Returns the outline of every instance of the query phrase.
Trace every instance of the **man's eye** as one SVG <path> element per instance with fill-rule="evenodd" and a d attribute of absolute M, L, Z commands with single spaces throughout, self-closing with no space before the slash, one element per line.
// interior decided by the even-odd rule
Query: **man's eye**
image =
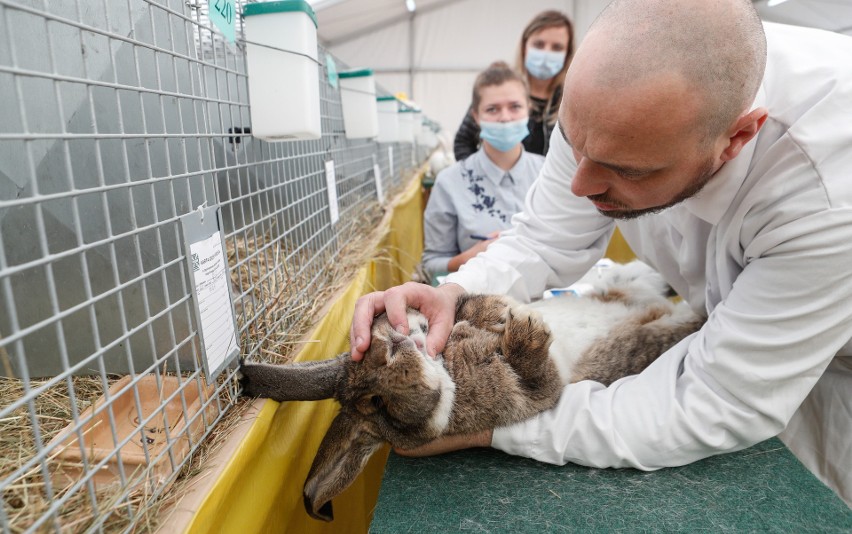
<path fill-rule="evenodd" d="M 636 181 L 640 180 L 648 174 L 644 172 L 617 171 L 613 171 L 620 177 L 629 181 Z"/>

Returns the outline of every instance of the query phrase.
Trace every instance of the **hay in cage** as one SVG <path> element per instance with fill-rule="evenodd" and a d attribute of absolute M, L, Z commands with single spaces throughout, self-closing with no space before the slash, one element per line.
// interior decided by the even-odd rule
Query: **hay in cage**
<path fill-rule="evenodd" d="M 313 249 L 279 227 L 276 219 L 260 234 L 252 226 L 240 230 L 226 238 L 226 251 L 230 269 L 232 294 L 238 323 L 241 330 L 243 347 L 252 347 L 259 343 L 264 350 L 281 343 L 264 339 L 267 334 L 297 338 L 304 336 L 304 325 L 312 323 L 318 307 L 343 285 L 375 252 L 380 235 L 376 231 L 384 214 L 383 208 L 375 200 L 362 205 L 352 206 L 347 222 L 342 220 L 335 225 L 333 239 L 336 246 Z M 407 179 L 391 186 L 387 194 L 391 198 L 401 192 Z M 250 348 L 247 354 L 252 355 L 258 351 Z"/>
<path fill-rule="evenodd" d="M 45 483 L 40 463 L 4 488 L 3 497 L 7 505 L 6 510 L 13 532 L 23 532 L 37 521 L 51 506 L 52 502 L 45 493 Z M 0 478 L 4 478 L 16 470 L 32 457 L 36 449 L 35 439 L 28 407 L 24 405 L 0 421 Z M 63 381 L 52 386 L 33 400 L 33 410 L 38 421 L 42 442 L 46 443 L 60 432 L 72 420 L 72 404 L 67 382 Z M 58 521 L 66 531 L 73 532 L 83 531 L 94 522 L 91 495 L 88 491 L 76 491 L 57 513 Z M 108 517 L 103 523 L 106 530 L 118 529 L 129 524 L 131 519 L 124 504 L 118 506 L 110 496 L 116 490 L 100 489 L 94 493 L 99 507 Z M 92 405 L 105 391 L 100 377 L 73 377 L 72 384 L 78 413 Z M 21 380 L 0 377 L 0 409 L 6 406 L 12 401 L 20 398 L 25 394 Z M 53 486 L 54 498 L 63 495 L 70 489 L 70 485 L 64 488 Z M 30 387 L 34 389 L 45 384 L 49 380 L 33 380 Z"/>
<path fill-rule="evenodd" d="M 58 522 L 62 532 L 84 532 L 99 524 L 106 532 L 122 531 L 132 526 L 138 531 L 149 531 L 157 526 L 161 508 L 170 501 L 168 497 L 152 501 L 152 493 L 162 481 L 143 468 L 127 473 L 127 488 L 117 484 L 95 482 L 73 490 L 80 477 L 69 477 L 68 473 L 81 472 L 84 468 L 83 463 L 67 461 L 59 457 L 79 444 L 75 442 L 52 449 L 46 462 L 52 495 L 49 499 L 41 461 L 4 487 L 3 496 L 12 533 L 25 532 L 45 516 L 58 498 L 67 498 L 55 513 L 55 517 L 40 526 L 42 530 Z M 78 416 L 102 399 L 104 391 L 127 378 L 109 374 L 105 384 L 101 377 L 79 376 L 70 378 L 74 393 L 73 402 L 66 381 L 61 381 L 49 387 L 33 399 L 32 409 L 38 423 L 41 443 L 46 444 L 60 435 L 74 419 L 73 404 Z M 35 435 L 29 405 L 24 404 L 0 420 L 0 478 L 5 478 L 20 468 L 33 457 L 36 451 Z M 0 377 L 0 410 L 24 395 L 23 383 L 17 379 Z M 168 475 L 167 485 L 198 468 L 191 456 L 179 474 Z M 30 380 L 30 389 L 37 389 L 47 384 L 50 379 Z M 174 483 L 171 490 L 182 485 Z"/>
<path fill-rule="evenodd" d="M 260 355 L 260 359 L 272 363 L 287 363 L 302 346 L 302 339 L 314 323 L 322 306 L 374 255 L 380 235 L 376 230 L 384 214 L 382 207 L 373 202 L 349 224 L 340 226 L 340 230 L 335 237 L 339 246 L 339 251 L 327 250 L 308 254 L 312 262 L 320 266 L 314 279 L 298 268 L 294 253 L 299 247 L 287 238 L 276 239 L 269 231 L 263 235 L 238 235 L 226 241 L 228 260 L 231 267 L 231 279 L 239 325 L 244 356 Z"/>
<path fill-rule="evenodd" d="M 375 257 L 384 210 L 377 202 L 351 210 L 358 213 L 347 223 L 338 223 L 335 247 L 329 247 L 309 258 L 318 266 L 313 273 L 299 267 L 300 258 L 292 252 L 299 247 L 285 237 L 275 237 L 274 228 L 261 235 L 249 233 L 237 234 L 226 240 L 226 245 L 243 357 L 281 364 L 293 359 L 326 306 L 368 260 L 393 262 L 389 257 Z M 62 532 L 84 532 L 98 527 L 107 532 L 127 531 L 152 532 L 158 528 L 194 477 L 204 471 L 208 459 L 223 443 L 251 404 L 237 397 L 235 374 L 232 370 L 219 377 L 216 386 L 219 404 L 228 408 L 199 444 L 192 450 L 179 472 L 172 475 L 165 488 L 143 483 L 147 473 L 133 473 L 129 478 L 130 491 L 117 484 L 83 486 L 69 495 L 74 484 L 55 485 L 51 476 L 52 496 L 47 495 L 42 464 L 38 463 L 2 489 L 6 512 L 12 533 L 24 533 L 43 518 L 56 500 L 68 496 L 67 501 L 40 527 L 41 531 L 58 524 Z M 95 404 L 122 376 L 108 375 L 105 380 L 100 376 L 76 376 L 57 382 L 35 397 L 31 407 L 27 403 L 0 419 L 0 479 L 7 477 L 32 459 L 36 452 L 33 418 L 37 420 L 41 443 L 46 445 L 74 420 L 69 384 L 73 387 L 73 402 L 78 415 Z M 24 388 L 21 380 L 0 376 L 0 410 L 24 396 Z M 408 181 L 409 175 L 388 192 L 388 199 L 398 194 Z M 50 379 L 30 380 L 30 391 L 44 386 Z M 48 463 L 48 472 L 57 469 L 52 451 Z"/>

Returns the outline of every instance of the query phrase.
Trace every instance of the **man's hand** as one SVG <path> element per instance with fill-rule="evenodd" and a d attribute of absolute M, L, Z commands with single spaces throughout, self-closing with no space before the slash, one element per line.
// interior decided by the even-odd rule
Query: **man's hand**
<path fill-rule="evenodd" d="M 407 335 L 409 331 L 407 319 L 407 308 L 411 307 L 419 310 L 428 319 L 429 329 L 426 340 L 427 351 L 433 358 L 443 350 L 454 323 L 455 307 L 459 296 L 464 293 L 464 289 L 456 284 L 445 284 L 437 288 L 418 283 L 410 282 L 381 292 L 374 292 L 360 298 L 356 303 L 350 334 L 351 356 L 354 361 L 360 361 L 370 345 L 372 318 L 386 311 L 390 324 L 399 332 Z"/>
<path fill-rule="evenodd" d="M 490 447 L 491 445 L 493 430 L 486 430 L 475 434 L 453 435 L 441 437 L 419 447 L 412 449 L 395 449 L 396 453 L 402 456 L 413 457 L 431 456 L 468 448 L 481 447 Z"/>

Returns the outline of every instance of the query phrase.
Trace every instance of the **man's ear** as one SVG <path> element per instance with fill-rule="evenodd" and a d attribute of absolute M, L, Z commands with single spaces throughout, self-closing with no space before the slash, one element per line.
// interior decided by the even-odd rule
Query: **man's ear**
<path fill-rule="evenodd" d="M 726 136 L 728 140 L 728 144 L 721 153 L 720 158 L 723 161 L 728 161 L 734 159 L 748 142 L 755 137 L 765 122 L 768 116 L 768 109 L 760 107 L 740 116 L 727 132 Z"/>

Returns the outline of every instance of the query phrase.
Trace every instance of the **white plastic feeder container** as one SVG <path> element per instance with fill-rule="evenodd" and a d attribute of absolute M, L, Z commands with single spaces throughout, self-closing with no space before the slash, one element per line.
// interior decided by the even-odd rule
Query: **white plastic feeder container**
<path fill-rule="evenodd" d="M 376 97 L 379 131 L 377 140 L 380 142 L 398 142 L 400 137 L 399 116 L 399 109 L 398 100 L 392 96 Z"/>
<path fill-rule="evenodd" d="M 316 139 L 321 137 L 319 67 L 317 56 L 317 26 L 316 17 L 310 5 L 305 0 L 282 0 L 278 1 L 245 4 L 243 9 L 247 46 L 246 50 L 252 135 L 267 141 L 281 141 L 297 139 Z"/>
<path fill-rule="evenodd" d="M 413 139 L 416 144 L 420 144 L 420 139 L 422 131 L 423 123 L 423 117 L 422 110 L 418 109 L 415 109 L 413 115 Z"/>
<path fill-rule="evenodd" d="M 372 138 L 379 135 L 379 124 L 376 95 L 375 80 L 372 70 L 368 69 L 358 70 L 338 73 L 345 132 L 346 139 Z"/>
<path fill-rule="evenodd" d="M 424 125 L 422 125 L 417 137 L 417 145 L 428 147 L 432 145 L 430 140 L 432 132 L 430 128 Z"/>
<path fill-rule="evenodd" d="M 424 138 L 423 143 L 426 147 L 433 148 L 438 144 L 438 140 L 437 136 L 434 131 L 430 128 L 424 126 Z"/>
<path fill-rule="evenodd" d="M 415 135 L 414 124 L 415 126 L 415 110 L 410 108 L 404 108 L 399 111 L 399 142 L 413 143 Z"/>

